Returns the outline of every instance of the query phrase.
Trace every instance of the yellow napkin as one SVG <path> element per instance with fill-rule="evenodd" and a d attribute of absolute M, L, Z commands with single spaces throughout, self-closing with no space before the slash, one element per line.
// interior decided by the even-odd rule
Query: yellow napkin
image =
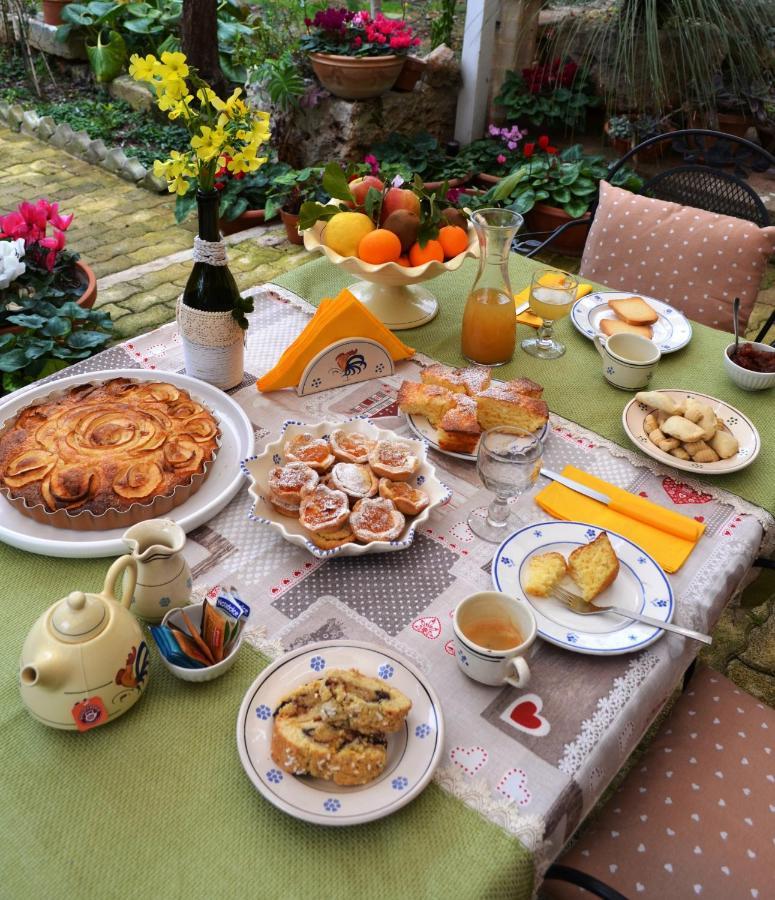
<path fill-rule="evenodd" d="M 536 503 L 554 518 L 587 523 L 616 532 L 628 538 L 652 555 L 667 572 L 675 572 L 682 566 L 704 532 L 705 525 L 691 518 L 658 506 L 650 501 L 608 483 L 572 466 L 566 466 L 561 474 L 568 478 L 607 495 L 621 508 L 620 512 L 553 481 L 535 496 Z M 637 514 L 647 519 L 654 517 L 654 513 L 658 513 L 659 528 L 638 520 Z"/>
<path fill-rule="evenodd" d="M 359 337 L 372 339 L 384 346 L 394 361 L 411 357 L 415 351 L 403 343 L 381 322 L 347 290 L 343 289 L 335 299 L 327 298 L 322 300 L 315 314 L 306 327 L 284 352 L 275 366 L 258 380 L 257 387 L 260 391 L 265 392 L 298 385 L 307 363 L 317 354 L 335 341 Z"/>
<path fill-rule="evenodd" d="M 516 322 L 536 328 L 540 327 L 543 320 L 528 310 L 516 316 Z M 518 293 L 514 295 L 515 303 L 517 307 L 528 301 L 530 292 L 530 285 Z M 577 288 L 576 299 L 579 299 L 595 290 L 591 284 L 580 283 Z M 562 274 L 558 272 L 558 276 Z"/>

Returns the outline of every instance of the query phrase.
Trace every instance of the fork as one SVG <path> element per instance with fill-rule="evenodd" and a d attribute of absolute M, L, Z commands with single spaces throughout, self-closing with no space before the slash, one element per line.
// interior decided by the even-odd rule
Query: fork
<path fill-rule="evenodd" d="M 712 638 L 702 633 L 654 618 L 611 605 L 606 606 L 598 605 L 585 601 L 582 597 L 559 586 L 555 586 L 552 591 L 553 596 L 557 598 L 577 614 L 584 615 L 611 612 L 623 617 L 634 620 L 708 644 L 712 644 Z"/>

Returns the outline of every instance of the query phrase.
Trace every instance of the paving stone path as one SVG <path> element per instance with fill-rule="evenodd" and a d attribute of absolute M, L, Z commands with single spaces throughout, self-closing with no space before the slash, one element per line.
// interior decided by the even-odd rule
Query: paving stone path
<path fill-rule="evenodd" d="M 0 128 L 0 212 L 6 213 L 23 201 L 43 197 L 59 201 L 62 211 L 76 213 L 68 235 L 68 243 L 93 268 L 98 279 L 97 307 L 108 311 L 114 320 L 116 340 L 125 340 L 174 319 L 175 303 L 188 277 L 194 224 L 175 224 L 172 198 L 141 189 L 101 168 L 86 163 L 32 137 Z M 701 654 L 705 661 L 769 704 L 775 706 L 775 573 L 766 572 L 744 592 L 740 603 L 729 607 L 716 628 L 713 646 Z M 264 226 L 230 237 L 229 265 L 241 289 L 264 282 L 308 260 L 306 252 L 288 243 L 281 227 Z M 775 267 L 770 266 L 748 327 L 748 336 L 753 337 L 775 306 Z M 574 272 L 579 260 L 550 256 L 546 259 Z"/>

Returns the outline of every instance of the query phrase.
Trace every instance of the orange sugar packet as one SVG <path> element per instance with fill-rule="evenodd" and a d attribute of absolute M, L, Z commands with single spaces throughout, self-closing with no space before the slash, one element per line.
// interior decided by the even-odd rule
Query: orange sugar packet
<path fill-rule="evenodd" d="M 216 662 L 222 661 L 224 653 L 226 623 L 223 615 L 206 601 L 204 601 L 201 628 L 201 635 L 212 654 Z"/>
<path fill-rule="evenodd" d="M 168 627 L 181 651 L 192 659 L 206 666 L 211 666 L 214 662 L 212 656 L 208 650 L 206 655 L 192 639 L 184 632 L 172 626 Z"/>
<path fill-rule="evenodd" d="M 183 609 L 181 609 L 181 615 L 188 630 L 189 635 L 196 645 L 204 655 L 210 659 L 210 665 L 217 661 L 209 646 L 202 638 L 199 632 Z"/>

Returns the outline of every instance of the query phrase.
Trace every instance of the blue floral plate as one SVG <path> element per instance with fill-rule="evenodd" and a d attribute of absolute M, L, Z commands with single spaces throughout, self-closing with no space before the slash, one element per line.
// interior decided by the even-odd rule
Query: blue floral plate
<path fill-rule="evenodd" d="M 533 555 L 556 551 L 567 557 L 577 547 L 594 539 L 603 530 L 580 522 L 547 521 L 534 524 L 514 533 L 503 542 L 493 559 L 492 574 L 496 590 L 527 600 L 536 616 L 540 636 L 551 643 L 575 652 L 596 655 L 617 655 L 641 650 L 661 637 L 664 630 L 610 613 L 580 617 L 557 599 L 530 596 L 523 589 L 527 563 Z M 600 595 L 607 603 L 668 622 L 672 620 L 674 609 L 674 597 L 668 578 L 656 561 L 638 546 L 621 535 L 608 531 L 609 538 L 620 563 L 620 570 L 615 582 Z M 578 593 L 578 587 L 567 576 L 561 586 Z"/>
<path fill-rule="evenodd" d="M 291 816 L 313 823 L 334 826 L 354 825 L 385 817 L 409 803 L 427 786 L 440 760 L 444 742 L 444 725 L 439 699 L 425 677 L 410 663 L 390 649 L 355 641 L 341 640 L 312 644 L 286 654 L 262 671 L 242 700 L 237 723 L 237 742 L 240 759 L 251 782 L 268 801 Z M 272 713 L 286 693 L 334 668 L 356 668 L 365 675 L 382 678 L 410 698 L 412 707 L 401 731 L 388 735 L 387 764 L 382 774 L 369 784 L 358 786 L 340 786 L 328 781 L 308 776 L 296 776 L 282 771 L 272 759 L 270 753 L 273 724 Z"/>

